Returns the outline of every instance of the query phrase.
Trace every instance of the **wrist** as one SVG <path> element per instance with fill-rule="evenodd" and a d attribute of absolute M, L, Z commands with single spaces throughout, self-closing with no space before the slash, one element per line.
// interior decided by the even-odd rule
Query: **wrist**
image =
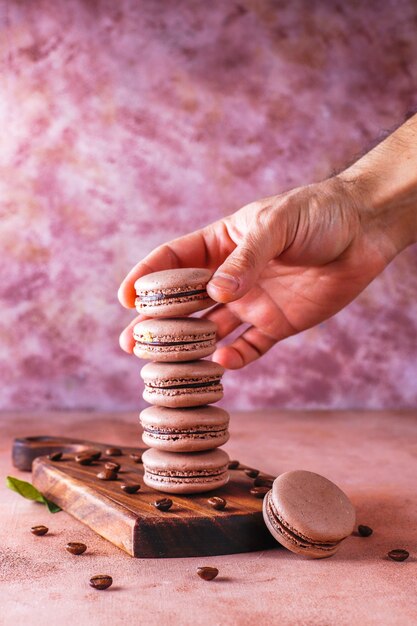
<path fill-rule="evenodd" d="M 365 229 L 376 229 L 391 240 L 395 249 L 395 254 L 417 241 L 417 114 L 375 148 L 342 173 L 336 177 L 351 189 L 356 201 L 361 221 Z"/>

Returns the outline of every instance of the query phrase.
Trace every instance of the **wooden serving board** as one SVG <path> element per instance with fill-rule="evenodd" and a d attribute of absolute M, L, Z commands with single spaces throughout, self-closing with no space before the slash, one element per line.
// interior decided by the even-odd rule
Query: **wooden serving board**
<path fill-rule="evenodd" d="M 110 456 L 104 452 L 113 445 L 79 440 L 60 439 L 51 437 L 16 438 L 13 449 L 13 462 L 20 469 L 32 469 L 32 481 L 36 488 L 49 499 L 102 536 L 134 557 L 183 557 L 227 554 L 265 549 L 276 545 L 262 519 L 262 500 L 249 493 L 255 482 L 244 473 L 247 466 L 240 464 L 238 469 L 230 470 L 231 478 L 226 486 L 205 494 L 182 496 L 165 494 L 173 500 L 173 505 L 167 513 L 156 509 L 153 503 L 165 495 L 148 487 L 143 483 L 143 465 L 130 458 L 130 453 L 141 454 L 145 449 L 122 447 L 122 456 Z M 111 460 L 119 463 L 121 467 L 117 481 L 103 481 L 97 478 L 97 473 L 104 469 L 104 463 Z M 84 467 L 75 461 L 75 454 L 87 449 L 101 450 L 103 456 L 92 465 Z M 227 507 L 222 511 L 217 511 L 208 504 L 208 498 L 217 495 L 227 500 Z M 141 483 L 141 489 L 135 494 L 129 495 L 121 490 L 120 485 L 124 483 Z M 64 451 L 62 460 L 52 461 L 46 455 L 57 451 Z M 272 476 L 262 474 L 266 479 Z"/>

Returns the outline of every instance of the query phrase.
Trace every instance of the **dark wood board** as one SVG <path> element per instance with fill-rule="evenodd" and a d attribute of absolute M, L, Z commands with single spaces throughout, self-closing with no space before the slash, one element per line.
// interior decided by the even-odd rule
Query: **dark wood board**
<path fill-rule="evenodd" d="M 207 556 L 260 550 L 272 547 L 275 543 L 263 522 L 262 511 L 262 500 L 249 493 L 255 481 L 243 472 L 247 466 L 240 464 L 238 469 L 230 470 L 231 479 L 226 486 L 205 494 L 182 496 L 165 494 L 173 500 L 173 507 L 167 513 L 154 508 L 153 502 L 165 495 L 148 487 L 143 482 L 143 466 L 129 458 L 131 453 L 141 454 L 144 449 L 122 447 L 123 456 L 111 457 L 104 453 L 110 444 L 45 437 L 15 439 L 13 454 L 14 464 L 22 470 L 32 463 L 32 482 L 46 497 L 99 534 L 132 556 L 145 558 Z M 104 468 L 104 463 L 111 459 L 122 466 L 116 481 L 100 481 L 96 474 Z M 92 448 L 102 451 L 102 457 L 91 466 L 82 466 L 75 461 L 75 454 L 83 450 Z M 222 511 L 216 511 L 206 501 L 215 494 L 226 499 L 227 507 Z M 128 495 L 119 486 L 124 483 L 141 483 L 141 488 L 136 494 Z M 60 450 L 65 451 L 61 461 L 52 461 L 46 456 L 38 456 Z M 273 478 L 268 475 L 262 474 L 266 478 Z"/>

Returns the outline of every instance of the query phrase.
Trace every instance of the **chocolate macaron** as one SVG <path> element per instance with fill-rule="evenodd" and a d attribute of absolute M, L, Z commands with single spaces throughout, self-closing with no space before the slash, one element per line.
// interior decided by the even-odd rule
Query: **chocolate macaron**
<path fill-rule="evenodd" d="M 142 440 L 147 446 L 171 452 L 192 452 L 213 449 L 226 443 L 229 438 L 228 426 L 229 422 L 229 414 L 221 408 L 210 406 L 193 407 L 172 409 L 158 406 L 152 406 L 143 410 L 140 415 L 140 421 L 143 428 Z"/>
<path fill-rule="evenodd" d="M 209 451 L 188 453 L 174 452 L 167 452 L 151 448 L 143 453 L 142 458 L 145 472 L 144 477 L 145 484 L 151 488 L 169 493 L 188 494 L 209 491 L 225 485 L 229 479 L 228 465 L 229 457 L 223 450 L 217 449 Z"/>
<path fill-rule="evenodd" d="M 223 388 L 220 380 L 225 370 L 220 364 L 207 360 L 199 360 L 175 363 L 152 362 L 145 365 L 141 370 L 141 376 L 145 384 L 143 395 L 144 400 L 151 404 L 173 408 L 205 405 L 219 401 L 223 396 Z"/>
<path fill-rule="evenodd" d="M 134 352 L 137 357 L 157 361 L 187 361 L 199 359 L 208 356 L 214 352 L 216 345 L 216 324 L 208 319 L 190 318 L 173 318 L 159 319 L 147 319 L 135 324 L 133 331 L 133 336 L 135 340 Z"/>
<path fill-rule="evenodd" d="M 272 488 L 264 498 L 263 507 L 263 514 L 266 525 L 276 540 L 285 547 L 295 553 L 314 558 L 321 558 L 332 556 L 338 549 L 342 541 L 353 532 L 355 521 L 355 509 L 346 494 L 332 482 L 324 477 L 309 471 L 298 470 L 284 473 L 276 478 Z"/>
<path fill-rule="evenodd" d="M 135 304 L 138 311 L 149 317 L 169 317 L 187 315 L 206 308 L 215 304 L 207 294 L 206 287 L 213 273 L 205 268 L 183 268 L 179 269 L 165 270 L 145 275 L 138 279 L 135 283 L 136 298 Z"/>

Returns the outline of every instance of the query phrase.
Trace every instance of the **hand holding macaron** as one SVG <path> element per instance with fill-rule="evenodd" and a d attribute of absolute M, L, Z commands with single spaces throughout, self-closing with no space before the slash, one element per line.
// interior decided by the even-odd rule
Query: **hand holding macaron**
<path fill-rule="evenodd" d="M 215 351 L 213 359 L 228 369 L 240 368 L 261 356 L 277 342 L 323 321 L 336 313 L 357 296 L 386 266 L 404 248 L 417 240 L 417 213 L 415 199 L 417 195 L 417 150 L 414 137 L 417 127 L 417 114 L 382 143 L 342 173 L 325 181 L 299 188 L 246 205 L 238 211 L 203 228 L 158 247 L 137 264 L 124 279 L 119 290 L 119 299 L 126 308 L 135 306 L 136 294 L 134 285 L 140 278 L 146 291 L 146 275 L 168 269 L 193 268 L 206 268 L 208 277 L 207 293 L 217 305 L 204 316 L 218 324 L 218 338 L 222 340 L 244 323 L 247 327 L 237 339 Z M 133 326 L 146 317 L 157 314 L 158 300 L 145 298 L 140 314 L 121 335 L 120 343 L 123 349 L 131 353 L 135 344 L 132 334 Z M 170 315 L 182 315 L 173 301 Z M 196 285 L 193 296 L 198 299 L 203 297 Z"/>

